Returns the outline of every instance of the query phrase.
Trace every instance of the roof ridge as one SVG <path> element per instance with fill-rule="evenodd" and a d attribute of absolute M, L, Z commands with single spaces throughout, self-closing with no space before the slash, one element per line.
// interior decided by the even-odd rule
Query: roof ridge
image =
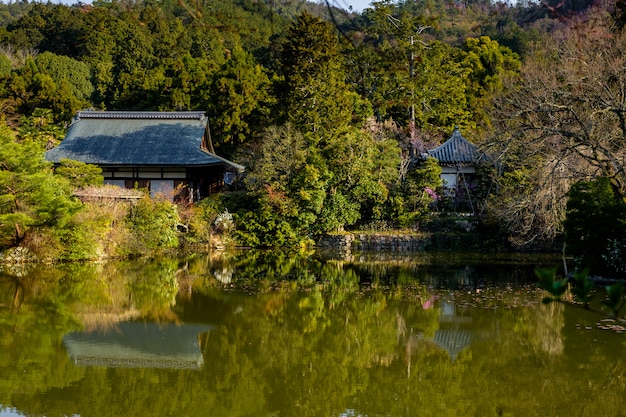
<path fill-rule="evenodd" d="M 479 147 L 463 137 L 459 129 L 455 128 L 450 138 L 443 143 L 433 149 L 427 151 L 426 154 L 436 158 L 442 163 L 458 163 L 456 162 L 468 163 L 472 161 Z"/>
<path fill-rule="evenodd" d="M 76 120 L 88 118 L 93 119 L 196 119 L 201 120 L 206 116 L 204 111 L 180 111 L 172 112 L 150 111 L 97 111 L 90 110 L 86 111 L 79 111 L 76 115 Z"/>

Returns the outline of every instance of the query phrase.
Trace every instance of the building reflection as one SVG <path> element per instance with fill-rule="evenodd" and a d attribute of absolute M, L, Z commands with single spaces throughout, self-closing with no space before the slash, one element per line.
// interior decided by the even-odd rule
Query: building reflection
<path fill-rule="evenodd" d="M 201 369 L 204 361 L 199 337 L 211 330 L 211 326 L 196 324 L 163 324 L 139 322 L 119 322 L 115 326 L 105 329 L 68 333 L 63 339 L 68 355 L 75 364 L 81 366 L 91 366 L 137 368 Z"/>
<path fill-rule="evenodd" d="M 453 299 L 447 299 L 442 301 L 439 319 L 439 326 L 432 341 L 448 353 L 452 361 L 455 361 L 461 351 L 471 345 L 472 340 L 470 327 L 473 319 L 469 316 L 465 316 L 457 314 L 456 306 Z"/>
<path fill-rule="evenodd" d="M 412 337 L 410 342 L 412 351 L 413 347 L 421 344 L 431 345 L 446 352 L 453 363 L 462 351 L 471 345 L 473 337 L 473 331 L 472 327 L 473 321 L 471 316 L 459 314 L 453 298 L 447 298 L 437 302 L 439 309 L 439 314 L 437 320 L 437 329 L 432 336 L 426 336 L 421 333 Z M 429 301 L 423 304 L 423 308 L 433 308 L 435 304 Z"/>

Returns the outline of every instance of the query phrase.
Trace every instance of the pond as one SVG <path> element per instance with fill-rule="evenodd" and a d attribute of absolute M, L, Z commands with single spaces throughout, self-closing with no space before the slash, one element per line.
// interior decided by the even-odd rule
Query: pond
<path fill-rule="evenodd" d="M 95 264 L 72 264 L 28 270 L 12 269 L 0 274 L 0 416 L 316 416 L 623 416 L 626 395 L 626 363 L 624 353 L 626 334 L 601 311 L 599 291 L 591 311 L 566 303 L 543 304 L 532 269 L 560 264 L 558 256 L 428 253 L 397 255 L 374 254 L 340 257 L 303 253 L 244 251 L 228 255 L 195 254 L 181 258 L 163 258 Z"/>

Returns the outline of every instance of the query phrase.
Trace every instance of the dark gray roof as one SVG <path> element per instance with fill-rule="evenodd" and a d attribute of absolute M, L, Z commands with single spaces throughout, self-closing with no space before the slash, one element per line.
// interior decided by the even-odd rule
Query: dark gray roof
<path fill-rule="evenodd" d="M 440 164 L 469 164 L 475 161 L 477 151 L 477 147 L 462 136 L 458 128 L 455 129 L 450 139 L 449 139 L 441 145 L 431 150 L 427 151 L 426 156 L 434 157 L 438 160 Z"/>
<path fill-rule="evenodd" d="M 242 167 L 201 148 L 203 136 L 208 133 L 208 120 L 203 112 L 117 112 L 85 111 L 78 113 L 68 130 L 66 137 L 59 146 L 46 152 L 46 157 L 49 161 L 57 163 L 62 159 L 71 159 L 103 166 L 199 166 L 226 165 L 241 171 Z"/>

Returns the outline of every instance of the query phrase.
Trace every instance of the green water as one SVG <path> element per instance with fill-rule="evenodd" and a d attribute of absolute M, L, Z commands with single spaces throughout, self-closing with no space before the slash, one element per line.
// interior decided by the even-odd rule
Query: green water
<path fill-rule="evenodd" d="M 592 312 L 564 303 L 542 304 L 532 271 L 534 267 L 552 265 L 560 260 L 536 255 L 517 256 L 434 254 L 354 256 L 346 259 L 326 259 L 319 256 L 247 251 L 228 256 L 193 255 L 184 259 L 162 259 L 39 268 L 31 271 L 17 268 L 0 274 L 0 416 L 380 416 L 624 416 L 626 392 L 625 332 L 603 329 L 609 325 L 599 307 L 600 292 Z"/>

